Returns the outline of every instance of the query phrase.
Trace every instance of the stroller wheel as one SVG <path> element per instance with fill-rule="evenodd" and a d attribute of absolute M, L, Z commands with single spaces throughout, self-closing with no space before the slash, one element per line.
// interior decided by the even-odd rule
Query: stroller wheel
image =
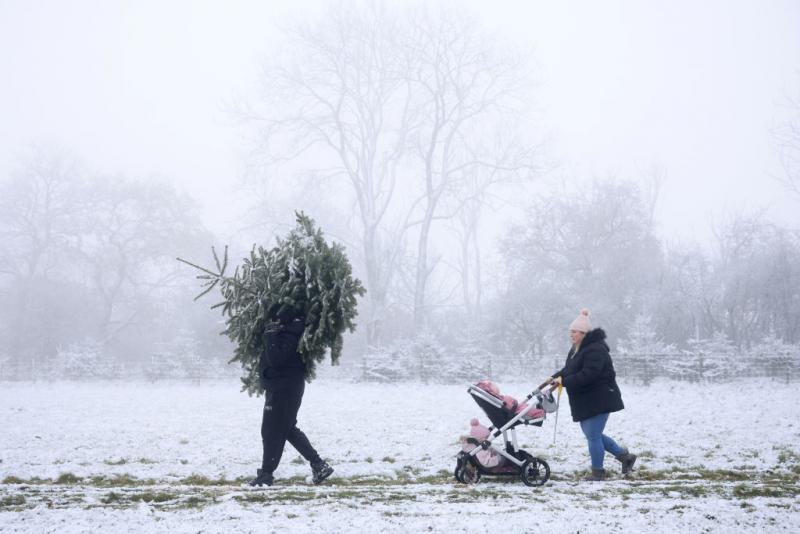
<path fill-rule="evenodd" d="M 465 482 L 461 479 L 461 473 L 463 469 L 463 461 L 459 458 L 457 462 L 456 466 L 454 470 L 454 477 L 458 482 L 463 483 Z"/>
<path fill-rule="evenodd" d="M 463 472 L 465 464 L 469 459 L 469 455 L 462 452 L 458 454 L 457 459 L 456 465 L 454 471 L 454 477 L 457 481 L 461 483 L 465 483 L 462 477 Z"/>
<path fill-rule="evenodd" d="M 476 484 L 480 479 L 481 474 L 478 467 L 473 458 L 466 458 L 463 460 L 459 461 L 456 468 L 455 477 L 458 481 L 464 484 Z"/>
<path fill-rule="evenodd" d="M 541 486 L 549 479 L 550 473 L 550 469 L 547 462 L 538 458 L 532 457 L 525 461 L 525 462 L 521 468 L 520 477 L 526 486 Z"/>

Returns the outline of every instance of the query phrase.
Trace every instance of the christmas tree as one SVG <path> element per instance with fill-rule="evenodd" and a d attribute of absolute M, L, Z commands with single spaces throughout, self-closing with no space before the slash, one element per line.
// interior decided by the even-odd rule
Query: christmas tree
<path fill-rule="evenodd" d="M 202 271 L 198 278 L 205 280 L 204 288 L 195 301 L 218 286 L 224 300 L 211 308 L 221 308 L 226 318 L 226 328 L 222 333 L 235 342 L 235 353 L 229 363 L 239 362 L 243 369 L 243 390 L 252 395 L 262 393 L 259 377 L 259 359 L 264 347 L 264 333 L 269 323 L 276 321 L 278 316 L 290 310 L 303 316 L 305 320 L 305 329 L 299 343 L 298 351 L 306 367 L 306 380 L 310 382 L 315 376 L 316 365 L 324 359 L 326 351 L 330 351 L 331 362 L 335 365 L 341 356 L 344 330 L 355 330 L 357 297 L 366 293 L 361 282 L 352 276 L 352 268 L 342 247 L 339 243 L 328 244 L 312 219 L 300 212 L 296 212 L 296 225 L 284 239 L 277 238 L 277 245 L 270 250 L 255 246 L 230 277 L 225 274 L 228 264 L 227 246 L 222 261 L 212 246 L 217 272 L 207 269 L 182 259 L 177 259 Z"/>

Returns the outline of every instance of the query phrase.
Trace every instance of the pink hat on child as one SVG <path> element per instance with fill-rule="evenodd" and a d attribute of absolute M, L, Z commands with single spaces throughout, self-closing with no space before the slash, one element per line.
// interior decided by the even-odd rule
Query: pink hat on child
<path fill-rule="evenodd" d="M 470 437 L 474 438 L 480 441 L 484 440 L 488 437 L 490 433 L 487 427 L 481 425 L 477 418 L 473 418 L 470 422 L 471 427 L 470 430 Z"/>
<path fill-rule="evenodd" d="M 592 330 L 591 323 L 589 319 L 589 309 L 583 308 L 577 318 L 573 320 L 568 329 L 578 331 L 585 333 Z"/>

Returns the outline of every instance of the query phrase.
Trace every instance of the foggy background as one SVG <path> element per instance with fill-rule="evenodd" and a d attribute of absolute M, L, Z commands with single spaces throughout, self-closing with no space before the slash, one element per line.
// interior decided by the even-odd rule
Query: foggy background
<path fill-rule="evenodd" d="M 355 378 L 449 380 L 527 371 L 547 376 L 564 357 L 567 326 L 583 306 L 608 333 L 618 369 L 646 380 L 661 376 L 697 379 L 749 374 L 797 377 L 800 331 L 800 9 L 796 2 L 607 2 L 601 3 L 485 2 L 225 2 L 4 2 L 0 8 L 0 378 L 189 377 L 236 375 L 212 296 L 193 303 L 200 286 L 176 255 L 208 265 L 211 245 L 230 245 L 234 263 L 255 243 L 268 246 L 289 229 L 296 209 L 306 210 L 333 239 L 343 243 L 368 293 L 360 302 L 359 330 L 346 341 L 340 372 Z"/>

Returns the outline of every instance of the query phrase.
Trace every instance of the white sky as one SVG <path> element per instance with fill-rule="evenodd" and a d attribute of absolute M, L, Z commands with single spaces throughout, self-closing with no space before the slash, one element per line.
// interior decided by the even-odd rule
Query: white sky
<path fill-rule="evenodd" d="M 798 227 L 800 199 L 788 197 L 770 176 L 780 172 L 769 128 L 786 118 L 785 98 L 800 91 L 800 1 L 626 2 L 478 1 L 467 2 L 485 25 L 524 49 L 533 47 L 539 85 L 533 105 L 542 112 L 540 129 L 550 140 L 548 157 L 560 163 L 555 173 L 570 179 L 612 176 L 637 179 L 655 164 L 665 175 L 659 217 L 666 237 L 705 237 L 710 219 L 729 212 L 767 206 L 771 218 Z M 24 146 L 35 140 L 51 141 L 75 153 L 91 168 L 135 177 L 157 174 L 174 181 L 198 199 L 205 208 L 210 228 L 223 236 L 238 209 L 234 189 L 240 173 L 243 130 L 231 124 L 223 109 L 225 101 L 253 95 L 260 58 L 277 49 L 280 23 L 321 14 L 327 2 L 289 1 L 254 2 L 58 1 L 0 0 L 0 178 L 7 176 Z"/>

